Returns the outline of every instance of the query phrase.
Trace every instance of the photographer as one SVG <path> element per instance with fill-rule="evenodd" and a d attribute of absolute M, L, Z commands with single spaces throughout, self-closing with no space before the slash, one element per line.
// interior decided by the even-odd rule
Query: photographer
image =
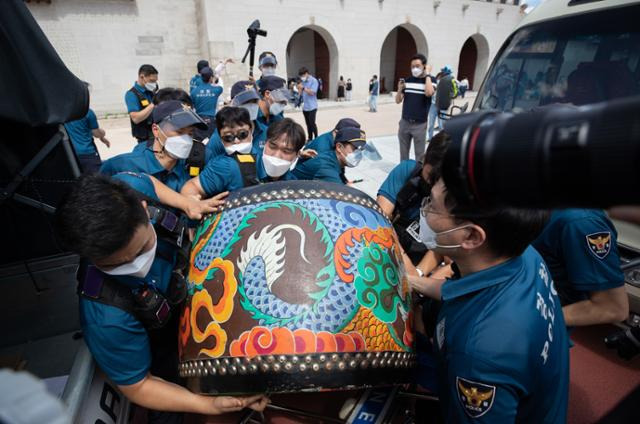
<path fill-rule="evenodd" d="M 624 286 L 624 276 L 620 268 L 620 261 L 617 245 L 617 231 L 603 211 L 586 209 L 564 209 L 553 211 L 549 222 L 542 233 L 533 244 L 543 257 L 548 265 L 562 304 L 566 326 L 581 326 L 619 322 L 625 320 L 629 313 L 628 299 Z"/>
<path fill-rule="evenodd" d="M 437 170 L 431 173 L 436 182 L 421 208 L 420 236 L 426 246 L 437 253 L 451 257 L 455 263 L 454 277 L 438 287 L 423 287 L 413 278 L 414 288 L 442 298 L 442 308 L 439 313 L 434 340 L 438 360 L 441 409 L 446 422 L 503 422 L 566 423 L 569 379 L 568 339 L 559 300 L 553 287 L 553 283 L 541 257 L 529 244 L 543 228 L 546 214 L 541 212 L 510 209 L 468 211 L 464 209 L 438 176 L 441 171 Z"/>
<path fill-rule="evenodd" d="M 178 359 L 176 334 L 178 327 L 180 306 L 186 295 L 186 287 L 178 263 L 179 249 L 160 223 L 158 199 L 150 179 L 142 174 L 124 173 L 112 177 L 94 175 L 81 178 L 58 209 L 56 216 L 56 234 L 62 246 L 77 253 L 83 258 L 79 272 L 80 318 L 84 339 L 98 365 L 132 403 L 148 408 L 148 423 L 183 423 L 183 412 L 213 415 L 242 410 L 246 407 L 257 410 L 263 410 L 268 401 L 264 396 L 240 397 L 209 397 L 195 394 L 182 387 L 177 373 Z"/>

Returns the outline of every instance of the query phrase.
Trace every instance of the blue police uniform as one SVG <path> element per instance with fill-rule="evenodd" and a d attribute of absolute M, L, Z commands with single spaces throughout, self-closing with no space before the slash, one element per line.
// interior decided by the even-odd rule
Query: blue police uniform
<path fill-rule="evenodd" d="M 208 157 L 207 161 L 218 156 L 226 155 L 225 149 L 217 129 L 215 129 L 210 138 L 206 146 L 206 153 Z M 266 141 L 267 131 L 268 127 L 258 121 L 254 121 L 253 144 L 251 153 L 255 155 L 256 154 L 263 149 Z"/>
<path fill-rule="evenodd" d="M 245 186 L 243 176 L 240 168 L 235 158 L 225 154 L 212 158 L 205 167 L 198 177 L 201 185 L 207 197 L 226 191 L 231 191 L 240 189 Z M 267 174 L 262 161 L 262 150 L 252 155 L 255 159 L 256 167 L 256 177 L 261 182 L 270 182 L 275 180 L 270 177 Z M 292 180 L 297 178 L 289 171 L 277 180 Z"/>
<path fill-rule="evenodd" d="M 223 91 L 222 87 L 202 83 L 197 86 L 192 88 L 190 92 L 190 95 L 194 104 L 195 110 L 197 114 L 204 118 L 204 117 L 209 118 L 212 123 L 216 112 L 218 100 Z"/>
<path fill-rule="evenodd" d="M 78 120 L 68 122 L 64 124 L 66 130 L 77 154 L 80 155 L 92 155 L 97 153 L 97 149 L 93 139 L 92 130 L 99 128 L 96 116 L 93 110 L 89 109 L 85 117 Z"/>
<path fill-rule="evenodd" d="M 190 179 L 184 160 L 178 160 L 173 169 L 167 170 L 161 165 L 155 156 L 154 152 L 143 144 L 144 148 L 139 147 L 128 153 L 118 155 L 105 161 L 101 167 L 100 172 L 107 175 L 114 175 L 123 172 L 135 172 L 148 174 L 153 176 L 173 190 L 179 192 L 184 184 Z"/>
<path fill-rule="evenodd" d="M 94 172 L 98 172 L 101 165 L 101 160 L 94 141 L 92 130 L 99 128 L 96 116 L 93 110 L 89 109 L 87 113 L 83 118 L 65 123 L 64 125 L 78 158 L 83 172 L 87 173 Z"/>
<path fill-rule="evenodd" d="M 377 194 L 379 196 L 383 196 L 392 203 L 395 204 L 397 196 L 400 191 L 410 178 L 418 163 L 414 160 L 404 160 L 390 172 L 385 180 L 382 184 Z M 413 220 L 419 218 L 419 205 L 417 205 L 404 212 L 408 218 Z"/>
<path fill-rule="evenodd" d="M 119 385 L 129 385 L 141 381 L 150 370 L 152 363 L 149 335 L 141 322 L 131 314 L 117 307 L 97 302 L 81 297 L 79 302 L 80 310 L 80 319 L 84 339 L 99 366 L 113 382 Z M 161 256 L 157 254 L 148 274 L 144 279 L 127 276 L 110 276 L 119 282 L 134 289 L 141 288 L 146 283 L 163 294 L 167 294 L 171 277 L 175 264 L 175 249 L 163 240 L 158 239 L 157 251 L 165 253 Z M 146 175 L 126 173 L 115 175 L 113 178 L 123 181 L 139 192 L 153 199 L 158 200 L 152 183 Z"/>
<path fill-rule="evenodd" d="M 616 243 L 617 235 L 616 229 L 602 210 L 578 209 L 554 210 L 550 219 L 540 236 L 534 241 L 533 246 L 541 253 L 549 267 L 563 305 L 588 299 L 590 292 L 606 290 L 624 286 L 624 276 L 620 268 L 620 260 Z"/>
<path fill-rule="evenodd" d="M 136 112 L 141 110 L 147 106 L 142 106 L 137 96 L 129 90 L 125 93 L 125 101 L 127 108 L 127 113 Z M 148 90 L 144 87 L 135 82 L 133 88 L 140 92 L 151 104 L 154 94 L 154 93 Z"/>
<path fill-rule="evenodd" d="M 523 254 L 491 268 L 456 279 L 447 280 L 442 288 L 442 308 L 439 314 L 435 334 L 435 346 L 438 362 L 441 407 L 446 422 L 493 423 L 565 423 L 568 398 L 569 366 L 568 339 L 559 299 L 554 291 L 552 279 L 540 255 L 532 247 L 528 247 Z"/>
<path fill-rule="evenodd" d="M 309 142 L 305 147 L 305 149 L 312 149 L 319 153 L 329 151 L 335 150 L 335 140 L 331 130 L 320 135 L 314 139 Z"/>
<path fill-rule="evenodd" d="M 190 91 L 194 88 L 198 86 L 203 83 L 201 75 L 198 73 L 199 74 L 195 74 L 191 79 L 189 83 L 189 87 Z"/>
<path fill-rule="evenodd" d="M 342 177 L 342 168 L 336 156 L 335 150 L 319 153 L 316 157 L 303 161 L 299 161 L 294 170 L 293 173 L 297 179 L 304 180 L 318 180 L 331 182 L 340 184 L 344 184 L 345 182 Z"/>

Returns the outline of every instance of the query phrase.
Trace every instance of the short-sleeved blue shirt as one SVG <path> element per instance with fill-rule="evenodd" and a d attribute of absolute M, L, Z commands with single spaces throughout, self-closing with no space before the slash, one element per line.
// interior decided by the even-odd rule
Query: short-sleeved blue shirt
<path fill-rule="evenodd" d="M 550 219 L 540 236 L 532 244 L 541 254 L 548 265 L 563 303 L 568 304 L 587 299 L 590 292 L 612 289 L 624 285 L 624 276 L 621 270 L 617 244 L 617 233 L 615 227 L 602 210 L 582 209 L 554 210 Z"/>
<path fill-rule="evenodd" d="M 200 183 L 207 197 L 226 191 L 233 191 L 244 187 L 244 180 L 239 166 L 235 159 L 228 155 L 224 154 L 212 158 L 207 164 L 199 176 Z M 277 181 L 267 175 L 262 160 L 263 153 L 261 149 L 257 153 L 253 154 L 256 162 L 256 175 L 258 180 L 263 183 Z M 278 179 L 279 181 L 288 180 L 295 180 L 296 178 L 291 171 L 288 171 Z"/>
<path fill-rule="evenodd" d="M 251 153 L 255 155 L 262 149 L 263 149 L 266 142 L 267 131 L 268 127 L 258 121 L 254 121 L 253 144 Z M 212 134 L 206 146 L 206 151 L 209 158 L 208 160 L 221 155 L 227 155 L 225 150 L 217 128 Z"/>
<path fill-rule="evenodd" d="M 410 178 L 418 163 L 414 160 L 404 160 L 399 164 L 390 172 L 378 191 L 377 196 L 381 195 L 391 202 L 395 204 L 398 193 Z M 419 206 L 406 211 L 407 217 L 412 220 L 419 218 Z"/>
<path fill-rule="evenodd" d="M 110 306 L 81 297 L 79 302 L 80 312 L 80 319 L 84 339 L 94 358 L 100 367 L 113 382 L 119 385 L 129 385 L 141 381 L 149 371 L 151 364 L 151 355 L 149 338 L 146 330 L 141 322 L 131 314 L 114 306 Z M 175 253 L 170 246 L 159 240 L 157 248 L 174 253 L 172 262 L 157 255 L 148 274 L 144 279 L 122 276 L 110 276 L 119 282 L 133 288 L 141 287 L 145 283 L 154 286 L 161 292 L 166 294 L 168 289 L 172 271 L 175 264 Z M 157 200 L 152 183 L 146 175 L 128 173 L 115 175 L 114 178 L 125 182 L 133 188 L 150 197 Z"/>
<path fill-rule="evenodd" d="M 168 171 L 160 164 L 152 150 L 148 148 L 137 148 L 131 152 L 118 155 L 103 162 L 100 172 L 107 175 L 114 175 L 121 172 L 127 172 L 144 173 L 153 176 L 173 190 L 179 192 L 184 184 L 190 179 L 184 160 L 178 160 L 176 164 L 172 170 Z"/>
<path fill-rule="evenodd" d="M 310 94 L 303 90 L 302 96 L 303 100 L 303 111 L 310 111 L 314 110 L 318 108 L 317 99 L 317 92 L 319 87 L 319 83 L 317 79 L 313 76 L 309 75 L 306 81 L 303 82 L 303 87 L 312 91 L 314 94 Z"/>
<path fill-rule="evenodd" d="M 85 117 L 78 120 L 68 122 L 64 124 L 66 130 L 77 154 L 80 155 L 87 155 L 96 154 L 97 152 L 93 137 L 92 130 L 99 128 L 96 116 L 93 110 L 89 109 Z"/>
<path fill-rule="evenodd" d="M 331 130 L 325 133 L 321 134 L 317 137 L 309 142 L 304 148 L 307 149 L 312 149 L 319 153 L 329 151 L 335 151 L 335 140 Z"/>
<path fill-rule="evenodd" d="M 124 97 L 127 108 L 128 113 L 141 111 L 146 106 L 142 106 L 137 96 L 129 90 L 127 90 Z M 154 94 L 150 91 L 135 82 L 133 87 L 138 91 L 143 94 L 150 104 L 152 102 Z"/>
<path fill-rule="evenodd" d="M 566 423 L 569 376 L 569 344 L 559 299 L 555 293 L 552 279 L 540 255 L 532 247 L 528 247 L 523 254 L 491 268 L 460 278 L 446 281 L 442 288 L 442 306 L 436 327 L 434 343 L 437 355 L 441 406 L 445 422 L 466 423 Z"/>
<path fill-rule="evenodd" d="M 342 168 L 336 156 L 335 150 L 320 153 L 314 158 L 299 162 L 298 163 L 293 171 L 293 173 L 297 179 L 304 180 L 318 180 L 331 182 L 340 184 L 344 184 L 344 180 L 342 178 Z"/>
<path fill-rule="evenodd" d="M 202 78 L 201 78 L 200 74 L 195 74 L 191 79 L 189 82 L 189 87 L 190 91 L 194 88 L 201 84 L 203 84 Z"/>
<path fill-rule="evenodd" d="M 213 119 L 216 113 L 218 100 L 223 91 L 222 87 L 204 83 L 202 83 L 191 89 L 190 94 L 197 114 Z"/>

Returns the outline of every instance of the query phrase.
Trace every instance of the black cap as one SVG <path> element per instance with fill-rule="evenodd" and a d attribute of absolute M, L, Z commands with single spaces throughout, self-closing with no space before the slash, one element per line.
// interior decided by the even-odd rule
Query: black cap
<path fill-rule="evenodd" d="M 212 78 L 214 74 L 214 71 L 209 67 L 207 66 L 203 68 L 199 72 L 203 79 L 204 80 L 208 80 Z"/>
<path fill-rule="evenodd" d="M 208 128 L 206 123 L 188 106 L 177 100 L 169 100 L 155 106 L 153 113 L 153 123 L 160 124 L 168 123 L 175 129 L 181 129 L 190 126 L 195 126 L 201 129 L 205 130 Z"/>
<path fill-rule="evenodd" d="M 239 81 L 233 84 L 231 91 L 231 97 L 234 101 L 234 105 L 241 105 L 251 100 L 259 100 L 260 98 L 258 94 L 256 89 L 255 84 L 250 81 L 246 80 L 247 81 Z"/>
<path fill-rule="evenodd" d="M 342 129 L 342 128 L 351 127 L 360 129 L 361 125 L 354 119 L 350 118 L 344 118 L 339 120 L 334 129 L 335 131 Z"/>
<path fill-rule="evenodd" d="M 258 80 L 258 84 L 260 93 L 264 93 L 266 90 L 273 91 L 279 89 L 286 88 L 286 81 L 282 78 L 275 76 L 263 76 Z"/>
<path fill-rule="evenodd" d="M 197 63 L 197 70 L 199 74 L 203 68 L 208 67 L 209 67 L 209 62 L 206 60 L 199 60 Z"/>
<path fill-rule="evenodd" d="M 348 142 L 354 144 L 357 148 L 367 143 L 364 132 L 359 129 L 361 128 L 351 127 L 344 127 L 337 131 L 335 138 L 335 143 L 346 143 Z"/>

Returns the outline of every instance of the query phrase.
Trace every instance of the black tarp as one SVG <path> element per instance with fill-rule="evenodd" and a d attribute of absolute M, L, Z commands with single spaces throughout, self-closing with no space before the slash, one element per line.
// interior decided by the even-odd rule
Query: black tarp
<path fill-rule="evenodd" d="M 24 168 L 45 147 L 52 137 L 67 138 L 61 123 L 83 117 L 88 110 L 89 96 L 86 85 L 68 70 L 40 28 L 22 0 L 1 0 L 0 5 L 0 235 L 0 264 L 23 261 L 61 253 L 54 240 L 52 230 L 52 215 L 39 208 L 23 203 L 19 198 L 42 203 L 55 208 L 62 197 L 77 177 L 72 167 L 76 155 L 60 142 L 29 175 L 24 176 L 15 190 L 8 190 Z"/>

